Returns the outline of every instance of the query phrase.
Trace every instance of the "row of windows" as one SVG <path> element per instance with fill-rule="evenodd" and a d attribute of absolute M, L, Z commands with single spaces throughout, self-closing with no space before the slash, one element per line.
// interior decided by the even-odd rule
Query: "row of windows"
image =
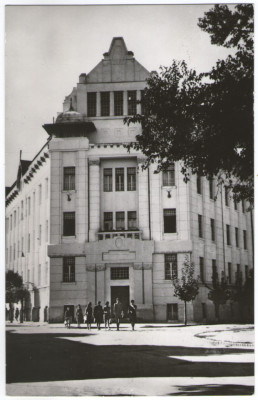
<path fill-rule="evenodd" d="M 227 277 L 224 276 L 224 271 L 222 271 L 222 277 L 226 280 L 228 284 L 233 284 L 232 269 L 232 264 L 233 263 L 229 262 L 228 263 Z M 199 257 L 200 274 L 200 278 L 201 282 L 205 282 L 205 274 L 204 259 L 203 257 Z M 242 281 L 242 275 L 241 271 L 240 264 L 236 264 L 235 280 L 235 284 L 240 284 Z M 217 268 L 215 259 L 213 259 L 212 262 L 212 275 L 217 278 L 218 278 Z M 245 265 L 245 277 L 246 281 L 249 275 L 249 269 L 248 265 Z"/>
<path fill-rule="evenodd" d="M 111 103 L 110 98 L 111 100 L 110 92 L 100 92 L 100 116 L 110 116 Z M 114 91 L 114 116 L 124 116 L 124 91 Z M 87 92 L 87 113 L 88 117 L 97 117 L 97 92 Z M 136 114 L 137 110 L 137 94 L 136 90 L 127 92 L 127 104 L 128 110 L 127 114 L 132 115 Z"/>
<path fill-rule="evenodd" d="M 16 243 L 13 244 L 13 246 L 10 246 L 9 253 L 9 261 L 15 260 L 16 258 L 23 257 L 24 255 L 24 237 L 21 238 L 21 244 L 18 240 L 17 247 L 16 249 Z M 33 234 L 33 240 L 32 242 L 33 246 L 33 250 L 35 247 L 36 239 L 39 246 L 41 246 L 42 242 L 42 225 L 38 225 L 38 233 L 37 237 L 34 229 Z M 29 233 L 27 237 L 27 252 L 29 253 L 31 250 L 31 234 Z M 45 236 L 47 242 L 48 240 L 48 220 L 46 220 L 45 229 Z M 8 248 L 7 250 L 7 255 L 8 253 Z M 8 263 L 8 258 L 7 261 Z"/>
<path fill-rule="evenodd" d="M 198 214 L 198 226 L 199 238 L 203 238 L 203 216 Z M 215 241 L 215 221 L 214 219 L 210 219 L 211 239 L 213 241 Z M 226 235 L 227 245 L 231 245 L 231 230 L 230 225 L 226 225 Z M 247 231 L 243 229 L 243 245 L 244 249 L 247 249 Z M 236 226 L 235 229 L 235 241 L 236 247 L 239 247 L 239 230 Z"/>
<path fill-rule="evenodd" d="M 113 219 L 113 212 L 104 212 L 104 230 L 106 231 L 110 231 L 114 229 L 116 226 L 115 230 L 124 230 L 125 228 L 125 213 L 124 211 L 114 212 L 115 218 L 115 222 Z M 127 214 L 127 222 L 128 230 L 135 229 L 137 228 L 137 218 L 136 211 L 128 211 Z"/>
<path fill-rule="evenodd" d="M 103 173 L 103 188 L 104 192 L 112 192 L 113 190 L 113 169 L 111 168 L 104 168 Z M 115 168 L 115 190 L 118 191 L 124 191 L 125 189 L 125 183 L 124 168 Z M 127 170 L 127 191 L 135 191 L 136 189 L 136 168 L 134 167 L 128 167 Z"/>
<path fill-rule="evenodd" d="M 21 201 L 21 206 L 16 209 L 10 216 L 7 220 L 6 229 L 7 227 L 7 232 L 12 230 L 12 229 L 16 227 L 19 222 L 19 220 L 23 220 L 25 216 L 30 216 L 32 209 L 31 198 L 30 196 L 25 199 L 25 203 L 24 205 L 24 200 Z M 42 184 L 41 184 L 39 185 L 38 186 L 38 205 L 42 205 Z M 45 181 L 45 199 L 49 198 L 48 197 L 48 178 L 46 178 Z M 36 201 L 35 197 L 37 193 L 33 192 L 33 199 L 32 197 L 33 205 L 33 212 L 35 212 Z"/>
<path fill-rule="evenodd" d="M 211 178 L 207 181 L 209 181 L 209 197 L 214 200 L 215 196 L 215 188 L 214 190 L 215 183 L 213 178 Z M 197 178 L 196 182 L 197 188 L 197 192 L 198 194 L 202 194 L 202 176 L 198 174 L 197 173 Z M 224 193 L 225 199 L 225 205 L 228 206 L 229 206 L 230 198 L 230 188 L 226 186 L 223 188 L 225 189 Z M 242 205 L 242 212 L 245 213 L 245 202 L 243 199 L 241 203 Z M 238 208 L 238 204 L 239 204 L 235 199 L 234 202 L 234 208 L 237 212 Z"/>
<path fill-rule="evenodd" d="M 49 271 L 48 262 L 46 262 L 45 265 L 44 276 L 42 276 L 42 268 L 41 264 L 38 265 L 37 276 L 37 286 L 39 286 L 39 287 L 44 284 L 47 285 L 49 284 Z M 27 281 L 30 282 L 36 283 L 35 281 L 36 277 L 34 275 L 34 269 L 28 269 L 27 272 Z M 22 274 L 23 276 L 23 271 Z"/>

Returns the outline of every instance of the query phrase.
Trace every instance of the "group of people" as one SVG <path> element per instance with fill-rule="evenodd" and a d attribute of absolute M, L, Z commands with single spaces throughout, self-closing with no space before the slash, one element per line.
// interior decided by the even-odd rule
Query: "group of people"
<path fill-rule="evenodd" d="M 110 306 L 108 300 L 103 308 L 100 300 L 98 303 L 93 309 L 91 301 L 89 302 L 85 309 L 84 319 L 82 309 L 80 305 L 77 306 L 76 313 L 76 320 L 78 328 L 80 328 L 81 323 L 85 322 L 89 331 L 91 328 L 91 324 L 95 321 L 98 330 L 100 330 L 104 319 L 105 329 L 110 329 L 110 325 L 113 320 L 115 321 L 118 331 L 120 325 L 121 319 L 124 317 L 123 306 L 117 297 L 113 307 L 112 311 Z M 135 326 L 136 320 L 136 313 L 137 307 L 134 302 L 134 300 L 131 300 L 131 303 L 128 308 L 128 315 L 133 331 Z M 70 328 L 72 317 L 69 307 L 67 307 L 64 318 L 66 327 Z"/>

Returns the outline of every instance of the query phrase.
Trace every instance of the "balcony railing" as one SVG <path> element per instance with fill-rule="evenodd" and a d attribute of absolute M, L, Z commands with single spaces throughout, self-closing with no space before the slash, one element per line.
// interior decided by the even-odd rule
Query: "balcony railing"
<path fill-rule="evenodd" d="M 127 231 L 113 231 L 99 232 L 98 235 L 98 240 L 102 240 L 111 239 L 117 237 L 129 238 L 134 239 L 141 239 L 142 235 L 142 232 L 138 230 L 134 230 L 130 231 L 129 230 Z"/>

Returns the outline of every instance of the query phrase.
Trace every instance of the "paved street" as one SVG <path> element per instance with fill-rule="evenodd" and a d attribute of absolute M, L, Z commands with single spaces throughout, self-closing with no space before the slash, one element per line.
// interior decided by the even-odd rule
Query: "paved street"
<path fill-rule="evenodd" d="M 186 327 L 166 324 L 138 324 L 136 331 L 132 332 L 128 324 L 122 325 L 121 330 L 116 331 L 114 326 L 111 331 L 93 329 L 89 331 L 84 328 L 78 329 L 74 325 L 69 331 L 60 324 L 46 325 L 48 324 L 27 323 L 23 324 L 7 324 L 7 394 L 18 396 L 43 396 L 140 395 L 225 395 L 252 394 L 254 385 L 254 355 L 253 348 L 254 338 L 253 325 L 198 325 Z"/>

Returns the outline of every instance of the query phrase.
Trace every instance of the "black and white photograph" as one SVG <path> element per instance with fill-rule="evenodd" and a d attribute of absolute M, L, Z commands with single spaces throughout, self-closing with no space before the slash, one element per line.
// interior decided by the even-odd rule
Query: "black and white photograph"
<path fill-rule="evenodd" d="M 49 2 L 45 4 L 17 2 L 3 4 L 4 70 L 4 123 L 3 142 L 5 194 L 2 225 L 5 246 L 3 250 L 5 305 L 4 323 L 5 361 L 4 395 L 9 397 L 102 396 L 246 396 L 255 394 L 254 359 L 254 250 L 255 246 L 254 191 L 254 110 L 254 2 L 243 2 L 118 4 Z"/>

